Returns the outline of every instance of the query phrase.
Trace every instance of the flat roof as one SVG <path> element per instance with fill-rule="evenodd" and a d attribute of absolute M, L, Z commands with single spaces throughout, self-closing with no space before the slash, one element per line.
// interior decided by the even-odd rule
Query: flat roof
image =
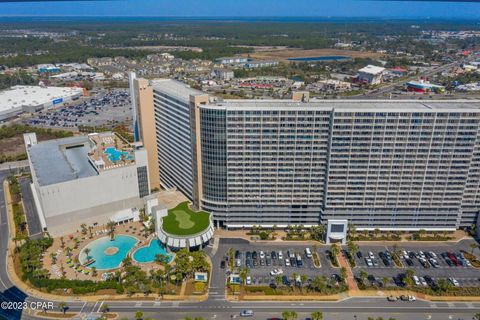
<path fill-rule="evenodd" d="M 367 66 L 358 70 L 358 72 L 360 72 L 375 75 L 380 73 L 384 71 L 385 69 L 385 68 L 372 65 L 367 65 Z"/>
<path fill-rule="evenodd" d="M 30 146 L 27 149 L 38 183 L 42 186 L 55 184 L 64 182 L 98 175 L 100 172 L 130 165 L 135 163 L 134 152 L 125 147 L 125 144 L 110 131 L 86 136 L 80 136 L 44 141 Z"/>
<path fill-rule="evenodd" d="M 206 108 L 236 110 L 246 110 L 250 109 L 259 110 L 272 110 L 270 109 L 284 110 L 307 109 L 332 111 L 371 112 L 437 112 L 441 111 L 448 112 L 460 111 L 463 112 L 467 111 L 480 112 L 480 100 L 431 100 L 427 101 L 415 100 L 311 100 L 308 102 L 299 102 L 291 100 L 225 100 L 212 105 L 201 105 L 200 108 Z"/>
<path fill-rule="evenodd" d="M 61 87 L 52 87 L 30 86 L 14 86 L 7 90 L 0 91 L 0 112 L 23 107 L 24 106 L 36 106 L 48 103 L 56 99 L 71 97 L 83 93 L 83 88 Z"/>
<path fill-rule="evenodd" d="M 35 175 L 40 185 L 49 185 L 96 175 L 98 174 L 94 167 L 90 163 L 88 157 L 88 153 L 91 149 L 90 140 L 87 136 L 79 136 L 46 141 L 39 143 L 28 148 L 28 151 Z"/>
<path fill-rule="evenodd" d="M 199 90 L 192 88 L 186 84 L 176 80 L 170 79 L 156 79 L 152 80 L 151 84 L 154 90 L 157 91 L 162 92 L 177 99 L 182 101 L 189 102 L 190 95 L 202 95 L 207 94 Z"/>

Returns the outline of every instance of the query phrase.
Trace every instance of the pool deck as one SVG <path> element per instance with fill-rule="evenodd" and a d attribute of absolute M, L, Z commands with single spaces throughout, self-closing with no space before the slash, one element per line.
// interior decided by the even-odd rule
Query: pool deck
<path fill-rule="evenodd" d="M 130 165 L 135 163 L 133 147 L 131 146 L 125 141 L 114 133 L 100 133 L 93 135 L 94 134 L 88 136 L 94 143 L 96 147 L 89 155 L 93 162 L 98 163 L 104 163 L 103 168 L 97 165 L 98 169 L 102 170 L 108 169 L 113 167 Z M 115 162 L 110 160 L 109 155 L 105 153 L 105 150 L 109 148 L 113 148 L 119 151 L 124 152 L 128 152 L 128 155 L 124 157 L 120 160 Z"/>
<path fill-rule="evenodd" d="M 75 244 L 74 237 L 80 241 L 77 249 L 73 249 L 71 253 L 72 260 L 75 261 L 75 257 L 77 257 L 83 248 L 93 241 L 104 237 L 108 237 L 108 233 L 101 232 L 108 228 L 102 225 L 92 229 L 93 236 L 91 239 L 88 230 L 86 235 L 82 234 L 80 228 L 74 233 L 64 236 L 64 241 L 65 245 L 62 250 L 60 238 L 54 238 L 54 242 L 44 255 L 43 260 L 44 268 L 49 271 L 52 279 L 59 279 L 62 277 L 61 270 L 62 265 L 67 279 L 90 280 L 101 280 L 102 274 L 109 271 L 104 270 L 98 270 L 96 278 L 91 275 L 91 269 L 86 267 L 81 267 L 82 270 L 90 270 L 90 274 L 87 275 L 68 266 L 66 262 L 68 258 L 66 255 L 66 247 L 74 248 Z M 139 241 L 136 246 L 129 251 L 130 255 L 142 246 L 147 246 L 152 238 L 157 237 L 153 234 L 145 237 L 142 231 L 144 226 L 139 221 L 117 226 L 115 235 L 127 235 L 136 237 Z M 154 262 L 152 263 L 137 263 L 133 262 L 145 271 L 161 269 L 164 268 Z M 54 265 L 50 253 L 56 253 L 57 255 L 55 264 Z"/>

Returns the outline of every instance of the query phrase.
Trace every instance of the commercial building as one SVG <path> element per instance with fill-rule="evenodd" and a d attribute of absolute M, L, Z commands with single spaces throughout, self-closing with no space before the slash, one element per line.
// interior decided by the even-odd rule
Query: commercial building
<path fill-rule="evenodd" d="M 123 220 L 135 219 L 135 208 L 142 208 L 144 204 L 142 198 L 150 193 L 150 188 L 147 170 L 148 163 L 146 150 L 138 147 L 132 146 L 113 133 L 107 132 L 103 133 L 38 142 L 35 133 L 24 134 L 24 138 L 32 177 L 32 191 L 42 227 L 53 236 L 61 235 L 77 230 L 83 222 L 88 225 L 104 224 L 111 220 L 118 222 L 121 215 Z"/>
<path fill-rule="evenodd" d="M 248 58 L 242 57 L 223 57 L 215 60 L 216 63 L 225 64 L 241 64 L 246 63 L 250 60 Z"/>
<path fill-rule="evenodd" d="M 83 95 L 83 89 L 75 87 L 57 87 L 35 86 L 15 86 L 0 92 L 0 122 L 14 117 L 25 112 L 33 112 L 58 106 L 70 101 L 77 99 Z"/>
<path fill-rule="evenodd" d="M 212 213 L 216 226 L 231 227 L 247 227 L 252 225 L 281 226 L 294 224 L 313 225 L 333 220 L 349 220 L 359 229 L 407 230 L 452 230 L 476 223 L 480 206 L 480 101 L 401 101 L 309 100 L 308 93 L 295 92 L 292 100 L 220 100 L 172 80 L 151 81 L 155 123 L 141 131 L 156 136 L 160 182 L 164 188 L 176 188 L 190 198 L 196 207 Z"/>
<path fill-rule="evenodd" d="M 385 70 L 385 68 L 372 65 L 370 65 L 358 70 L 358 73 L 356 77 L 355 81 L 359 83 L 370 84 L 372 85 L 381 83 L 383 80 L 383 74 Z"/>

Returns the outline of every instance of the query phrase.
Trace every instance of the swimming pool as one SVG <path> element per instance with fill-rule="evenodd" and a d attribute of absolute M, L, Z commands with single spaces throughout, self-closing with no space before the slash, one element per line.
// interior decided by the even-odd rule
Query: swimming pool
<path fill-rule="evenodd" d="M 110 148 L 106 148 L 104 152 L 112 162 L 117 162 L 121 160 L 123 154 L 125 160 L 129 160 L 133 158 L 127 151 L 120 151 L 113 147 L 108 147 Z"/>
<path fill-rule="evenodd" d="M 152 239 L 149 245 L 140 248 L 136 250 L 133 254 L 133 259 L 140 263 L 149 263 L 155 261 L 156 254 L 161 254 L 165 255 L 169 257 L 169 263 L 172 259 L 174 255 L 167 253 L 164 245 L 157 239 Z"/>
<path fill-rule="evenodd" d="M 350 57 L 346 56 L 320 56 L 316 57 L 305 57 L 293 58 L 289 58 L 286 60 L 293 61 L 338 61 L 350 59 Z"/>
<path fill-rule="evenodd" d="M 131 249 L 138 243 L 138 239 L 134 237 L 125 235 L 117 235 L 113 241 L 108 237 L 103 237 L 92 242 L 82 249 L 79 255 L 79 260 L 82 265 L 87 261 L 92 259 L 95 261 L 88 265 L 89 268 L 95 267 L 98 270 L 105 270 L 118 268 L 123 260 Z M 84 248 L 88 248 L 91 250 L 88 255 L 88 259 Z"/>

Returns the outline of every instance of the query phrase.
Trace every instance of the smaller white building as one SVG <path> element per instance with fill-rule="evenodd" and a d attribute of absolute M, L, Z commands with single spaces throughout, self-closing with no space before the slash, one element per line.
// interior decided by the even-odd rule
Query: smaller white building
<path fill-rule="evenodd" d="M 358 69 L 358 74 L 356 78 L 356 81 L 360 83 L 371 84 L 378 84 L 382 82 L 383 80 L 383 74 L 385 70 L 385 68 L 372 65 L 367 65 L 367 66 L 359 70 Z"/>
<path fill-rule="evenodd" d="M 327 227 L 326 244 L 337 243 L 346 244 L 347 237 L 348 221 L 349 220 L 328 220 Z"/>

